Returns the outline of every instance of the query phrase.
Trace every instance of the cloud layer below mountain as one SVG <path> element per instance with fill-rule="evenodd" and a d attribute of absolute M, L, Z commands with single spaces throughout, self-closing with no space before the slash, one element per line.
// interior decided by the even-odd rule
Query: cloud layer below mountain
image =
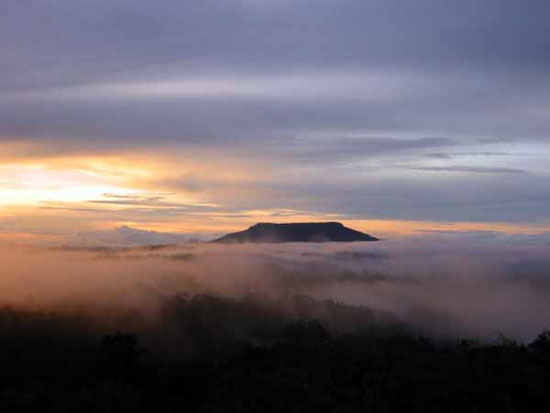
<path fill-rule="evenodd" d="M 285 297 L 308 296 L 318 300 L 328 299 L 350 306 L 363 306 L 394 315 L 396 319 L 428 335 L 440 337 L 470 337 L 493 340 L 501 333 L 510 338 L 530 340 L 543 330 L 550 328 L 547 316 L 550 312 L 550 280 L 547 268 L 550 264 L 550 242 L 545 238 L 489 241 L 486 235 L 476 239 L 465 239 L 452 235 L 441 234 L 426 241 L 385 241 L 375 244 L 298 244 L 246 246 L 219 246 L 193 243 L 176 246 L 92 247 L 1 247 L 3 265 L 0 274 L 0 300 L 2 304 L 25 308 L 67 312 L 84 312 L 105 321 L 114 318 L 108 315 L 134 311 L 145 324 L 154 325 L 158 320 L 161 300 L 181 294 L 209 294 L 237 299 L 252 295 L 263 297 L 266 303 L 276 303 Z M 354 322 L 357 329 L 368 321 L 358 318 Z"/>

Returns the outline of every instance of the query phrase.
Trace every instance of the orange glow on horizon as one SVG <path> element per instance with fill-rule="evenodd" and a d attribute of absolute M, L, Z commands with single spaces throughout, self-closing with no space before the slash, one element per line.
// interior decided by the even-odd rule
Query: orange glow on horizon
<path fill-rule="evenodd" d="M 527 224 L 514 224 L 494 222 L 442 222 L 420 221 L 390 220 L 358 220 L 342 219 L 335 215 L 326 215 L 320 214 L 310 215 L 298 212 L 294 215 L 290 215 L 286 218 L 272 217 L 273 211 L 247 211 L 245 217 L 219 217 L 207 215 L 199 216 L 187 222 L 151 222 L 146 224 L 132 221 L 126 221 L 117 223 L 112 226 L 102 229 L 112 229 L 124 225 L 145 230 L 171 233 L 225 233 L 243 230 L 259 222 L 285 223 L 290 222 L 316 222 L 337 221 L 353 229 L 359 230 L 381 238 L 417 237 L 431 233 L 443 232 L 456 233 L 479 232 L 492 232 L 510 235 L 516 234 L 533 235 L 550 232 L 550 226 L 546 226 Z"/>
<path fill-rule="evenodd" d="M 254 195 L 255 185 L 262 184 L 262 194 L 269 194 L 270 175 L 263 169 L 228 159 L 211 159 L 216 168 L 209 167 L 192 158 L 180 160 L 171 155 L 145 157 L 129 154 L 118 156 L 72 156 L 10 159 L 4 155 L 0 160 L 0 240 L 30 240 L 45 237 L 57 238 L 68 233 L 113 229 L 125 225 L 138 229 L 180 233 L 221 233 L 237 231 L 259 222 L 306 222 L 339 221 L 350 227 L 381 238 L 421 236 L 433 232 L 455 232 L 488 231 L 509 234 L 538 234 L 550 231 L 549 225 L 496 222 L 441 222 L 371 219 L 351 219 L 342 215 L 281 208 L 266 209 L 258 208 L 230 208 L 230 200 Z"/>
<path fill-rule="evenodd" d="M 392 220 L 343 220 L 342 222 L 346 225 L 362 231 L 369 232 L 376 236 L 403 236 L 405 237 L 422 235 L 422 233 L 438 232 L 452 232 L 456 233 L 481 231 L 482 232 L 495 232 L 505 234 L 538 234 L 550 232 L 550 226 L 535 225 L 527 223 L 523 224 L 514 224 L 499 222 L 442 222 L 420 221 Z"/>

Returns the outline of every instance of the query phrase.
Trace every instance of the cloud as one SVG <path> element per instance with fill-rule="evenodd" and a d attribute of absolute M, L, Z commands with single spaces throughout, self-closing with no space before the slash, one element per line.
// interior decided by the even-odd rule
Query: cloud
<path fill-rule="evenodd" d="M 358 66 L 362 64 L 404 66 L 440 66 L 443 70 L 459 63 L 464 70 L 471 68 L 486 68 L 490 71 L 515 69 L 543 73 L 549 64 L 545 49 L 548 30 L 545 20 L 548 5 L 543 1 L 535 0 L 520 8 L 515 0 L 464 1 L 444 8 L 436 0 L 421 0 L 412 4 L 401 0 L 364 2 L 351 1 L 341 4 L 330 1 L 279 2 L 278 7 L 272 7 L 274 2 L 212 1 L 205 3 L 169 0 L 153 7 L 148 1 L 118 0 L 110 3 L 76 4 L 56 0 L 46 4 L 36 3 L 24 7 L 14 1 L 3 5 L 2 39 L 17 39 L 17 44 L 4 40 L 5 61 L 16 75 L 10 85 L 25 86 L 58 83 L 62 74 L 64 82 L 86 83 L 86 80 L 141 71 L 152 72 L 190 67 L 200 72 L 201 68 L 230 63 L 260 69 L 264 67 L 287 67 L 291 64 L 314 67 L 330 62 Z"/>
<path fill-rule="evenodd" d="M 241 139 L 249 144 L 281 130 L 318 129 L 344 127 L 367 130 L 371 134 L 382 131 L 426 134 L 427 130 L 438 136 L 477 134 L 544 137 L 547 124 L 541 117 L 518 110 L 518 106 L 543 107 L 548 104 L 546 38 L 550 37 L 543 18 L 548 5 L 536 0 L 519 9 L 515 0 L 475 2 L 470 0 L 443 9 L 435 0 L 422 0 L 412 5 L 402 1 L 350 1 L 337 5 L 332 1 L 281 2 L 277 7 L 234 1 L 214 1 L 199 5 L 191 1 L 168 1 L 152 8 L 145 0 L 73 5 L 57 0 L 44 5 L 37 3 L 25 8 L 11 1 L 3 6 L 2 37 L 4 70 L 10 74 L 8 82 L 0 83 L 0 89 L 12 97 L 0 107 L 4 135 L 26 137 L 70 136 L 74 140 L 104 139 L 103 145 L 116 138 L 119 144 L 162 139 L 174 141 Z M 85 95 L 85 100 L 43 105 L 54 90 Z M 15 102 L 12 95 L 28 93 L 41 97 L 38 102 Z M 134 97 L 117 102 L 117 96 Z"/>
<path fill-rule="evenodd" d="M 454 237 L 438 234 L 406 241 L 383 241 L 374 245 L 361 243 L 221 246 L 209 244 L 184 244 L 177 246 L 75 246 L 59 249 L 0 247 L 0 254 L 7 270 L 0 279 L 0 304 L 22 308 L 71 313 L 75 310 L 109 324 L 128 313 L 135 314 L 140 329 L 156 331 L 157 326 L 178 321 L 170 318 L 162 304 L 183 297 L 210 295 L 218 299 L 251 300 L 258 305 L 257 310 L 319 318 L 337 331 L 359 331 L 372 321 L 372 314 L 393 314 L 393 317 L 374 318 L 382 323 L 398 321 L 431 336 L 479 338 L 492 341 L 501 333 L 510 338 L 529 341 L 548 326 L 550 288 L 546 271 L 549 261 L 549 244 L 541 239 L 528 241 L 518 238 L 504 244 L 497 238 L 462 235 Z M 140 241 L 158 238 L 161 234 L 122 228 L 114 232 L 120 237 Z M 350 318 L 337 318 L 323 300 L 332 300 L 332 305 L 348 307 Z M 352 317 L 359 305 L 363 310 L 372 309 L 371 318 Z M 302 306 L 294 306 L 294 297 L 301 297 Z"/>
<path fill-rule="evenodd" d="M 527 173 L 527 171 L 519 169 L 500 167 L 471 166 L 464 165 L 451 165 L 447 166 L 438 166 L 410 167 L 409 169 L 422 171 L 445 172 L 462 172 L 471 173 L 494 174 L 522 174 Z"/>
<path fill-rule="evenodd" d="M 334 72 L 276 73 L 259 77 L 252 75 L 240 75 L 236 76 L 184 78 L 180 80 L 164 81 L 144 81 L 132 83 L 127 82 L 111 84 L 97 84 L 14 94 L 10 99 L 23 101 L 44 100 L 68 100 L 72 101 L 96 99 L 189 99 L 238 99 L 296 101 L 304 101 L 320 99 L 342 100 L 359 102 L 364 101 L 390 102 L 403 99 L 415 89 L 426 87 L 426 80 L 417 79 L 413 84 L 401 73 L 380 72 L 376 73 L 362 72 L 348 72 L 340 70 Z"/>
<path fill-rule="evenodd" d="M 203 234 L 193 234 L 169 233 L 137 229 L 124 225 L 111 230 L 99 230 L 79 233 L 69 237 L 65 242 L 68 246 L 92 247 L 101 246 L 109 247 L 116 246 L 140 246 L 163 245 L 174 245 L 209 238 Z"/>
<path fill-rule="evenodd" d="M 142 196 L 137 195 L 129 196 L 112 194 L 103 194 L 106 199 L 94 199 L 85 201 L 90 204 L 99 204 L 121 206 L 130 206 L 149 207 L 161 209 L 170 209 L 185 212 L 183 211 L 191 212 L 212 210 L 213 212 L 220 209 L 212 205 L 202 204 L 195 202 L 184 203 L 178 202 L 171 202 L 166 200 L 171 194 L 164 195 Z"/>
<path fill-rule="evenodd" d="M 437 159 L 450 159 L 464 157 L 510 157 L 519 156 L 522 154 L 507 152 L 485 151 L 481 151 L 479 152 L 457 152 L 453 153 L 439 152 L 430 153 L 426 154 L 427 157 Z"/>
<path fill-rule="evenodd" d="M 178 197 L 132 199 L 89 197 L 88 205 L 45 205 L 69 213 L 96 213 L 100 221 L 107 215 L 119 222 L 177 219 L 199 213 L 246 215 L 248 210 L 295 210 L 357 218 L 541 222 L 548 219 L 548 162 L 550 119 L 547 115 L 550 95 L 548 1 L 466 0 L 443 6 L 438 0 L 267 1 L 215 0 L 205 2 L 167 0 L 158 5 L 146 0 L 16 2 L 9 0 L 0 5 L 0 137 L 2 162 L 42 162 L 57 157 L 121 155 L 134 165 L 163 160 L 170 164 L 153 179 L 134 178 L 132 186 L 157 193 L 169 188 L 179 191 Z M 201 203 L 195 210 L 181 200 L 192 191 Z M 456 165 L 434 165 L 434 159 L 461 159 Z M 506 154 L 506 164 L 494 163 L 500 154 Z M 100 206 L 118 208 L 107 213 Z"/>

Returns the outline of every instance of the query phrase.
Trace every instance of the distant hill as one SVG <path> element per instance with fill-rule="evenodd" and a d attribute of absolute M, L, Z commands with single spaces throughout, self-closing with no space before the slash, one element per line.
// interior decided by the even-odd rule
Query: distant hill
<path fill-rule="evenodd" d="M 213 241 L 219 243 L 274 243 L 297 242 L 344 242 L 367 241 L 378 241 L 378 239 L 369 235 L 346 227 L 340 223 L 336 222 L 328 222 L 324 223 L 291 223 L 285 224 L 263 223 L 259 223 L 243 231 L 228 234 L 220 238 Z"/>

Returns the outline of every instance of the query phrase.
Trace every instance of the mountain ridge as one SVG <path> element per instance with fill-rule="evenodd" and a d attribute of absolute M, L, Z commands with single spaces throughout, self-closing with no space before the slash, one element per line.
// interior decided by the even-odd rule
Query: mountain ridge
<path fill-rule="evenodd" d="M 211 242 L 228 244 L 237 243 L 275 243 L 298 242 L 347 242 L 370 241 L 378 241 L 379 239 L 368 234 L 349 228 L 338 222 L 308 222 L 304 223 L 284 223 L 280 224 L 272 223 L 258 223 L 245 230 L 227 234 Z"/>

